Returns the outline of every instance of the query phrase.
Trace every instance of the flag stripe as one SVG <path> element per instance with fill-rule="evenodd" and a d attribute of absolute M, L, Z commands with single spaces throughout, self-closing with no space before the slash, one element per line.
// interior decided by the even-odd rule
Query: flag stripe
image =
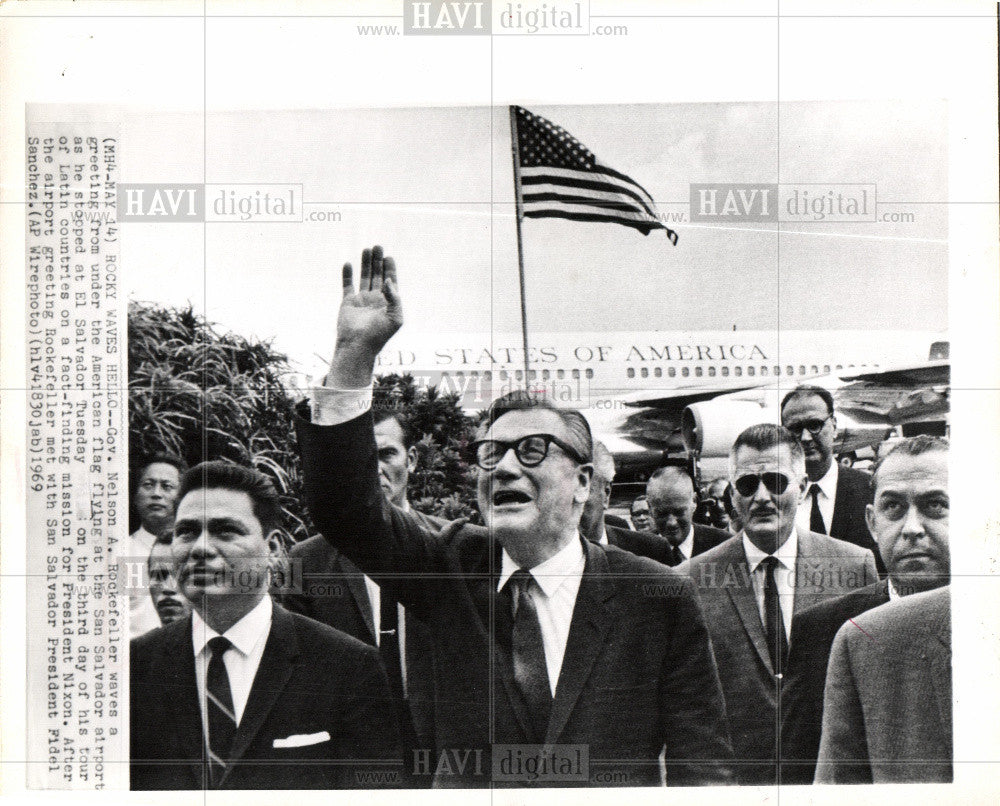
<path fill-rule="evenodd" d="M 535 212 L 542 210 L 563 209 L 572 210 L 582 208 L 594 208 L 607 211 L 620 217 L 653 224 L 658 223 L 650 221 L 648 216 L 637 210 L 632 206 L 617 202 L 596 201 L 587 197 L 580 197 L 576 198 L 563 194 L 547 193 L 545 194 L 533 194 L 525 196 L 525 215 L 528 211 Z"/>
<path fill-rule="evenodd" d="M 583 180 L 548 182 L 542 181 L 543 177 L 535 177 L 523 183 L 526 191 L 530 188 L 530 192 L 523 193 L 523 197 L 526 201 L 530 196 L 542 193 L 557 193 L 564 192 L 567 197 L 592 198 L 596 201 L 616 201 L 623 205 L 644 213 L 652 218 L 658 218 L 652 210 L 635 200 L 634 195 L 619 187 Z M 571 188 L 577 192 L 561 191 L 562 188 Z"/>
<path fill-rule="evenodd" d="M 592 210 L 599 214 L 625 221 L 633 222 L 637 224 L 648 224 L 652 227 L 664 226 L 657 221 L 650 221 L 648 216 L 638 213 L 634 210 L 623 210 L 619 207 L 607 207 L 590 202 L 573 204 L 573 202 L 557 201 L 540 202 L 524 209 L 524 215 L 529 215 L 533 218 L 539 218 L 546 213 L 567 212 L 571 213 Z"/>
<path fill-rule="evenodd" d="M 651 200 L 647 202 L 645 197 L 636 192 L 630 187 L 624 187 L 619 183 L 602 180 L 599 174 L 572 170 L 540 168 L 531 168 L 522 170 L 522 185 L 533 185 L 547 183 L 578 188 L 587 188 L 597 190 L 605 190 L 625 194 L 635 199 L 652 217 L 656 218 L 655 205 Z"/>
<path fill-rule="evenodd" d="M 525 217 L 532 218 L 546 218 L 551 217 L 586 222 L 597 222 L 616 223 L 636 228 L 646 234 L 653 229 L 662 226 L 653 222 L 632 220 L 624 220 L 621 216 L 603 214 L 596 212 L 585 212 L 562 210 L 548 209 L 539 211 L 525 212 Z"/>

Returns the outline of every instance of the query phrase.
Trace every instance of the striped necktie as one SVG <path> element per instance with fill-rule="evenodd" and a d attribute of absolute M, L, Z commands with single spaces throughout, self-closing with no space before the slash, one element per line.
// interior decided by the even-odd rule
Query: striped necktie
<path fill-rule="evenodd" d="M 206 703 L 208 731 L 206 753 L 209 762 L 211 786 L 215 787 L 220 784 L 229 761 L 230 754 L 237 730 L 237 726 L 229 679 L 223 657 L 226 651 L 234 645 L 224 636 L 218 636 L 208 641 L 208 648 L 212 652 L 206 675 Z"/>

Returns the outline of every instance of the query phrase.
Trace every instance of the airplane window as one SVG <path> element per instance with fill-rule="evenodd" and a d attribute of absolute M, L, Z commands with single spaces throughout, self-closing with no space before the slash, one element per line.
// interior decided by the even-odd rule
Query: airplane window
<path fill-rule="evenodd" d="M 776 376 L 780 376 L 781 372 L 781 367 L 777 365 L 775 365 L 773 369 L 773 374 Z"/>
<path fill-rule="evenodd" d="M 823 370 L 824 373 L 828 373 L 832 370 L 831 369 L 830 365 L 824 365 Z"/>
<path fill-rule="evenodd" d="M 755 367 L 751 366 L 750 365 L 747 369 L 747 375 L 750 376 L 755 376 Z"/>
<path fill-rule="evenodd" d="M 856 366 L 853 364 L 849 364 L 848 367 L 849 368 L 853 369 Z"/>
<path fill-rule="evenodd" d="M 799 368 L 799 375 L 804 375 L 806 371 L 806 369 L 804 365 L 800 365 Z"/>
<path fill-rule="evenodd" d="M 590 379 L 594 377 L 594 373 L 593 369 L 589 368 L 585 370 L 586 378 Z"/>
<path fill-rule="evenodd" d="M 683 377 L 687 377 L 690 375 L 690 371 L 688 367 L 684 367 L 681 369 L 681 373 Z"/>
<path fill-rule="evenodd" d="M 716 376 L 716 368 L 714 367 L 709 367 L 708 370 L 708 374 L 711 378 Z"/>
<path fill-rule="evenodd" d="M 662 377 L 662 368 L 660 367 L 655 367 L 654 370 L 654 377 L 658 378 Z"/>
<path fill-rule="evenodd" d="M 676 368 L 674 367 L 669 367 L 668 370 L 668 376 L 672 378 L 676 376 Z"/>
<path fill-rule="evenodd" d="M 565 376 L 565 370 L 563 369 L 558 369 L 557 372 L 557 378 L 562 380 Z"/>
<path fill-rule="evenodd" d="M 627 373 L 626 373 L 628 378 L 634 378 L 635 376 L 635 369 L 631 367 L 627 369 Z"/>
<path fill-rule="evenodd" d="M 789 376 L 794 375 L 794 367 L 791 365 L 787 365 L 786 368 L 786 372 L 785 374 Z"/>
<path fill-rule="evenodd" d="M 813 375 L 814 374 L 818 373 L 818 368 L 815 364 L 810 367 L 810 371 Z"/>
<path fill-rule="evenodd" d="M 537 377 L 537 371 L 535 370 L 529 370 L 529 379 L 534 381 Z"/>
<path fill-rule="evenodd" d="M 742 376 L 742 368 L 738 366 L 734 368 L 734 375 L 738 377 Z"/>
<path fill-rule="evenodd" d="M 487 370 L 483 372 L 483 379 L 489 382 L 492 378 L 492 371 Z"/>
<path fill-rule="evenodd" d="M 703 376 L 703 371 L 702 367 L 696 367 L 695 370 L 695 374 L 698 378 Z"/>
<path fill-rule="evenodd" d="M 547 369 L 546 369 L 542 371 L 542 376 L 543 380 L 547 380 L 549 379 L 551 374 L 549 370 Z"/>
<path fill-rule="evenodd" d="M 523 378 L 523 371 L 521 370 L 516 370 L 515 375 L 516 380 L 522 380 Z"/>
<path fill-rule="evenodd" d="M 722 367 L 721 372 L 722 376 L 727 377 L 729 376 L 729 367 Z"/>
<path fill-rule="evenodd" d="M 835 370 L 841 370 L 843 369 L 843 365 L 839 364 L 837 364 L 835 368 L 837 369 Z"/>
<path fill-rule="evenodd" d="M 766 366 L 761 366 L 760 373 L 763 376 L 767 376 L 769 373 L 768 367 Z"/>
<path fill-rule="evenodd" d="M 573 379 L 579 379 L 580 377 L 580 373 L 579 369 L 573 369 L 571 374 Z"/>
<path fill-rule="evenodd" d="M 644 367 L 640 369 L 640 375 L 642 378 L 646 378 L 650 375 L 649 374 L 648 368 Z"/>
<path fill-rule="evenodd" d="M 500 370 L 499 375 L 500 379 L 502 380 L 506 380 L 510 377 L 509 376 L 508 372 L 505 370 Z"/>

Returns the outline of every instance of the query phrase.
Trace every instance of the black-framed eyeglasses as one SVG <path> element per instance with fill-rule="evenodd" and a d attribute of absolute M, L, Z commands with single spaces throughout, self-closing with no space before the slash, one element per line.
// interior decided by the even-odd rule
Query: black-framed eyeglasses
<path fill-rule="evenodd" d="M 513 449 L 518 460 L 524 467 L 534 467 L 540 464 L 547 456 L 550 444 L 554 443 L 565 453 L 576 462 L 584 464 L 588 461 L 573 447 L 551 434 L 539 433 L 524 436 L 516 440 L 507 441 L 497 440 L 479 440 L 471 443 L 475 464 L 482 469 L 489 471 L 495 469 L 509 450 Z"/>
<path fill-rule="evenodd" d="M 797 438 L 801 438 L 803 431 L 808 430 L 813 437 L 816 437 L 822 430 L 831 418 L 831 414 L 826 417 L 821 419 L 815 418 L 796 423 L 788 424 L 785 427 L 794 434 Z"/>
<path fill-rule="evenodd" d="M 790 483 L 790 478 L 784 474 L 776 472 L 764 472 L 766 473 L 744 475 L 737 479 L 734 484 L 736 490 L 742 497 L 750 497 L 754 495 L 762 482 L 769 493 L 776 495 L 784 494 Z"/>

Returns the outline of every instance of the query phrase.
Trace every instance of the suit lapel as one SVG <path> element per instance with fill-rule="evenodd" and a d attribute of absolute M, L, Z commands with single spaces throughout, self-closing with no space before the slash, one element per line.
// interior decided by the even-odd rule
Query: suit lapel
<path fill-rule="evenodd" d="M 299 654 L 293 617 L 278 605 L 274 605 L 270 630 L 262 657 L 252 685 L 246 706 L 238 727 L 231 754 L 232 761 L 238 761 L 244 754 L 259 731 L 294 670 L 294 658 Z M 223 779 L 224 783 L 233 765 L 229 765 Z"/>
<path fill-rule="evenodd" d="M 545 741 L 549 744 L 556 742 L 567 722 L 591 672 L 594 662 L 604 647 L 605 638 L 611 625 L 611 615 L 606 604 L 617 593 L 607 576 L 608 568 L 607 557 L 599 547 L 584 539 L 583 544 L 586 555 L 584 571 L 574 607 L 566 646 Z"/>
<path fill-rule="evenodd" d="M 950 738 L 952 730 L 952 692 L 950 603 L 946 602 L 942 607 L 942 612 L 931 629 L 925 654 L 930 665 L 932 682 L 943 732 Z"/>
<path fill-rule="evenodd" d="M 378 646 L 372 605 L 362 573 L 358 567 L 346 557 L 337 552 L 331 560 L 332 571 L 341 575 L 352 597 L 370 636 L 370 645 Z"/>
<path fill-rule="evenodd" d="M 160 666 L 151 670 L 151 675 L 159 676 L 169 684 L 169 700 L 165 697 L 162 703 L 168 719 L 174 719 L 175 733 L 179 738 L 183 758 L 191 760 L 190 769 L 198 790 L 205 787 L 207 779 L 204 763 L 204 744 L 201 712 L 198 700 L 194 653 L 192 639 L 191 615 L 181 622 L 183 626 L 173 630 L 170 641 L 164 643 L 164 652 Z M 163 685 L 160 681 L 152 680 L 153 685 Z"/>
<path fill-rule="evenodd" d="M 773 670 L 750 573 L 742 543 L 742 538 L 734 541 L 728 555 L 723 562 L 725 575 L 723 583 L 742 622 L 745 630 L 761 661 L 773 675 Z"/>

